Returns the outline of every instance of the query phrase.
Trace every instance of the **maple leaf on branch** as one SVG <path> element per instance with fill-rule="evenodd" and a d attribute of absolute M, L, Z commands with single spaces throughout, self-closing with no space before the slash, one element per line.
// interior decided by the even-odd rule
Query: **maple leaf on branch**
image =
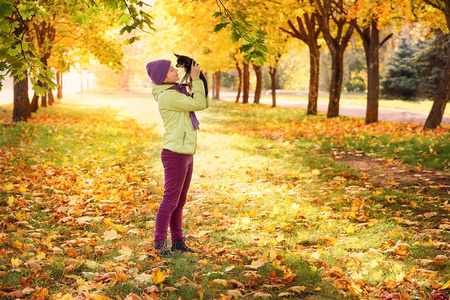
<path fill-rule="evenodd" d="M 244 56 L 247 61 L 252 61 L 257 65 L 263 65 L 267 60 L 268 49 L 265 45 L 265 36 L 268 34 L 263 30 L 257 29 L 250 23 L 241 18 L 237 18 L 226 6 L 222 0 L 215 0 L 219 11 L 214 14 L 214 17 L 220 18 L 220 22 L 215 26 L 214 31 L 217 32 L 231 26 L 231 39 L 235 42 L 243 41 L 243 45 L 239 48 L 244 54 Z"/>

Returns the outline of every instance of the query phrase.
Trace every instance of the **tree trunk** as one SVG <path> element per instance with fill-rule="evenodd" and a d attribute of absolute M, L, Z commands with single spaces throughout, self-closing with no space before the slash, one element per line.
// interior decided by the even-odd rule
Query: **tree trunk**
<path fill-rule="evenodd" d="M 261 95 L 262 89 L 262 67 L 257 65 L 254 65 L 253 63 L 253 68 L 255 72 L 256 78 L 256 83 L 254 99 L 254 104 L 259 104 L 260 102 Z"/>
<path fill-rule="evenodd" d="M 215 99 L 219 99 L 220 95 L 221 78 L 221 71 L 219 71 L 215 73 L 215 82 L 216 80 L 215 86 L 214 97 Z"/>
<path fill-rule="evenodd" d="M 308 101 L 307 114 L 312 115 L 317 115 L 318 96 L 319 90 L 319 81 L 320 59 L 320 51 L 318 47 L 309 45 L 310 53 L 310 73 L 309 92 Z"/>
<path fill-rule="evenodd" d="M 243 103 L 245 104 L 249 103 L 249 96 L 250 80 L 249 63 L 245 61 L 243 63 L 244 68 L 243 73 Z"/>
<path fill-rule="evenodd" d="M 38 110 L 39 104 L 38 105 L 39 97 L 39 96 L 35 91 L 31 102 L 30 109 L 31 112 L 35 112 Z"/>
<path fill-rule="evenodd" d="M 57 71 L 56 76 L 58 88 L 57 86 L 57 99 L 62 99 L 63 95 L 62 90 L 63 88 L 62 75 L 61 73 Z"/>
<path fill-rule="evenodd" d="M 41 97 L 41 106 L 43 107 L 47 107 L 47 94 L 43 94 Z"/>
<path fill-rule="evenodd" d="M 272 107 L 276 107 L 276 76 L 277 68 L 271 67 L 269 67 L 269 71 L 271 79 L 271 85 L 272 103 Z"/>
<path fill-rule="evenodd" d="M 292 31 L 290 31 L 283 29 L 281 29 L 294 37 L 298 38 L 308 45 L 310 58 L 310 75 L 309 92 L 307 114 L 317 115 L 317 108 L 319 85 L 320 55 L 320 47 L 318 44 L 318 39 L 320 31 L 318 20 L 319 15 L 316 13 L 304 13 L 303 18 L 297 17 L 297 27 L 289 19 L 288 24 Z"/>
<path fill-rule="evenodd" d="M 450 85 L 450 55 L 447 59 L 446 65 L 440 82 L 435 95 L 433 105 L 429 115 L 424 125 L 424 129 L 435 129 L 441 124 L 447 102 L 449 101 Z M 441 9 L 444 13 L 446 19 L 446 23 L 449 30 L 450 30 L 450 0 L 444 1 L 444 5 L 443 9 Z"/>
<path fill-rule="evenodd" d="M 329 103 L 327 117 L 330 118 L 339 116 L 339 105 L 343 79 L 343 63 L 344 53 L 347 46 L 353 33 L 354 27 L 349 25 L 351 21 L 347 20 L 345 16 L 338 11 L 335 2 L 328 0 L 315 0 L 320 14 L 319 21 L 319 27 L 330 51 L 332 60 L 330 90 Z M 334 23 L 334 26 L 330 25 L 330 21 Z M 336 36 L 332 36 L 333 33 Z"/>
<path fill-rule="evenodd" d="M 447 102 L 449 101 L 450 74 L 450 56 L 449 56 L 445 67 L 444 72 L 435 95 L 433 105 L 429 115 L 424 125 L 424 129 L 435 129 L 441 124 Z"/>
<path fill-rule="evenodd" d="M 343 74 L 343 51 L 330 51 L 331 53 L 332 61 L 331 78 L 329 96 L 329 102 L 327 114 L 327 118 L 331 118 L 339 116 L 339 111 L 340 97 L 342 88 Z"/>
<path fill-rule="evenodd" d="M 13 91 L 14 97 L 13 104 L 14 102 L 13 114 L 12 118 L 13 122 L 22 122 L 23 120 L 25 123 L 30 115 L 30 109 L 28 91 L 28 76 L 21 80 L 16 82 L 17 78 L 18 77 L 14 76 L 14 84 Z"/>
<path fill-rule="evenodd" d="M 378 122 L 379 93 L 379 49 L 380 45 L 379 38 L 379 30 L 377 27 L 377 23 L 373 21 L 370 28 L 366 30 L 371 31 L 370 36 L 370 43 L 368 49 L 366 52 L 366 58 L 368 77 L 368 87 L 367 102 L 366 117 L 365 121 L 367 125 L 374 122 Z"/>
<path fill-rule="evenodd" d="M 51 88 L 49 88 L 47 89 L 48 93 L 48 103 L 51 107 L 55 101 L 54 100 L 53 92 Z"/>
<path fill-rule="evenodd" d="M 236 68 L 238 72 L 238 87 L 236 101 L 234 101 L 238 104 L 241 93 L 243 82 L 242 74 L 242 70 L 239 65 L 239 61 L 237 59 L 236 61 Z"/>

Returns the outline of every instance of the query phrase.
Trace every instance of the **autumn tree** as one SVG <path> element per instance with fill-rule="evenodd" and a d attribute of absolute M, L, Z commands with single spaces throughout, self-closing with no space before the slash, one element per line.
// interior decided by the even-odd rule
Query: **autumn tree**
<path fill-rule="evenodd" d="M 316 9 L 313 5 L 313 1 L 307 1 L 299 0 L 295 3 L 301 6 L 295 11 L 300 12 L 292 18 L 294 19 L 289 19 L 288 22 L 289 29 L 282 28 L 282 30 L 294 37 L 304 42 L 309 48 L 310 65 L 309 94 L 308 99 L 307 114 L 316 115 L 317 113 L 317 108 L 319 88 L 320 53 L 320 46 L 318 42 L 320 31 L 318 20 L 319 16 Z"/>
<path fill-rule="evenodd" d="M 378 121 L 378 108 L 380 89 L 379 58 L 379 54 L 381 47 L 393 36 L 392 32 L 380 40 L 380 30 L 394 24 L 396 20 L 404 19 L 401 17 L 409 12 L 409 6 L 407 1 L 374 1 L 366 0 L 364 1 L 354 1 L 353 5 L 346 10 L 344 7 L 340 7 L 343 14 L 346 14 L 353 27 L 359 35 L 362 41 L 366 57 L 367 77 L 367 105 L 365 121 L 368 124 Z"/>
<path fill-rule="evenodd" d="M 235 63 L 233 56 L 239 46 L 239 43 L 234 43 L 230 38 L 230 33 L 228 29 L 224 29 L 219 32 L 215 31 L 215 26 L 221 22 L 213 15 L 217 10 L 217 6 L 215 1 L 181 1 L 184 8 L 180 11 L 180 0 L 169 0 L 162 2 L 156 2 L 154 9 L 156 19 L 154 20 L 160 24 L 158 32 L 149 38 L 144 42 L 152 44 L 153 53 L 148 56 L 153 57 L 156 52 L 159 56 L 174 60 L 173 53 L 189 56 L 199 62 L 204 72 L 212 74 L 213 82 L 208 82 L 209 90 L 214 97 L 219 97 L 220 89 L 220 72 L 234 68 Z M 155 44 L 151 40 L 155 39 L 159 42 Z"/>
<path fill-rule="evenodd" d="M 314 0 L 317 7 L 317 13 L 319 14 L 318 21 L 320 28 L 331 54 L 331 78 L 329 96 L 329 102 L 327 114 L 327 117 L 330 118 L 339 116 L 339 106 L 343 80 L 344 66 L 343 62 L 345 49 L 347 48 L 354 29 L 349 23 L 348 19 L 341 12 L 340 8 L 345 6 L 345 0 Z"/>
<path fill-rule="evenodd" d="M 448 55 L 446 59 L 445 68 L 434 97 L 433 105 L 424 126 L 425 129 L 433 129 L 437 127 L 441 124 L 447 102 L 449 101 L 450 93 L 450 55 Z M 425 20 L 430 20 L 434 22 L 437 20 L 442 19 L 442 23 L 447 27 L 441 26 L 446 32 L 450 32 L 450 0 L 424 0 L 419 2 L 419 4 L 424 3 L 429 7 L 419 7 L 423 10 L 422 14 Z"/>
<path fill-rule="evenodd" d="M 55 89 L 54 73 L 40 60 L 36 50 L 30 38 L 31 22 L 41 22 L 55 16 L 54 9 L 59 13 L 63 12 L 71 16 L 71 22 L 75 24 L 88 24 L 92 16 L 109 11 L 122 12 L 119 16 L 121 32 L 129 32 L 137 28 L 143 29 L 148 28 L 153 29 L 152 17 L 143 10 L 144 2 L 136 0 L 127 0 L 119 2 L 106 0 L 94 2 L 86 0 L 78 1 L 62 1 L 57 5 L 44 1 L 42 3 L 30 0 L 6 0 L 1 3 L 0 32 L 2 36 L 0 43 L 0 53 L 3 59 L 0 65 L 0 79 L 11 74 L 15 79 L 16 84 L 25 78 L 28 72 L 35 91 L 40 94 L 44 94 L 47 89 L 41 85 L 47 85 Z M 21 97 L 15 97 L 13 116 L 13 121 L 26 121 L 28 112 L 20 106 L 24 105 Z M 21 90 L 15 87 L 14 91 Z"/>

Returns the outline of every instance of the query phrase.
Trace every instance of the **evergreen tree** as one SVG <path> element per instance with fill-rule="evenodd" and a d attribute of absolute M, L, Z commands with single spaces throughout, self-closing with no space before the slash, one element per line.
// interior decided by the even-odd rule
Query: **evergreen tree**
<path fill-rule="evenodd" d="M 381 83 L 381 92 L 386 99 L 391 99 L 414 100 L 418 95 L 418 87 L 419 81 L 416 77 L 415 64 L 413 57 L 417 51 L 415 46 L 407 44 L 406 40 L 402 38 L 398 51 L 395 52 L 388 61 L 387 72 L 384 79 Z"/>
<path fill-rule="evenodd" d="M 440 30 L 435 32 L 435 38 L 426 41 L 426 47 L 417 52 L 414 59 L 416 68 L 417 77 L 419 80 L 419 85 L 418 87 L 423 95 L 428 98 L 433 98 L 443 74 L 445 65 L 447 58 L 450 54 L 450 34 L 445 34 Z"/>

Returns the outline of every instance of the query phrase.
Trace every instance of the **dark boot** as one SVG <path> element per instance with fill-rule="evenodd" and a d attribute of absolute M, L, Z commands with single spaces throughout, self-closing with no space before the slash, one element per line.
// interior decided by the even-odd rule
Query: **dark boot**
<path fill-rule="evenodd" d="M 156 250 L 160 251 L 160 255 L 163 256 L 167 256 L 172 254 L 172 251 L 168 248 L 167 243 L 167 241 L 155 241 L 155 250 Z"/>
<path fill-rule="evenodd" d="M 201 253 L 200 251 L 194 250 L 188 247 L 185 243 L 185 239 L 183 238 L 179 238 L 173 243 L 171 248 L 172 252 L 178 251 L 182 252 L 197 253 Z"/>

